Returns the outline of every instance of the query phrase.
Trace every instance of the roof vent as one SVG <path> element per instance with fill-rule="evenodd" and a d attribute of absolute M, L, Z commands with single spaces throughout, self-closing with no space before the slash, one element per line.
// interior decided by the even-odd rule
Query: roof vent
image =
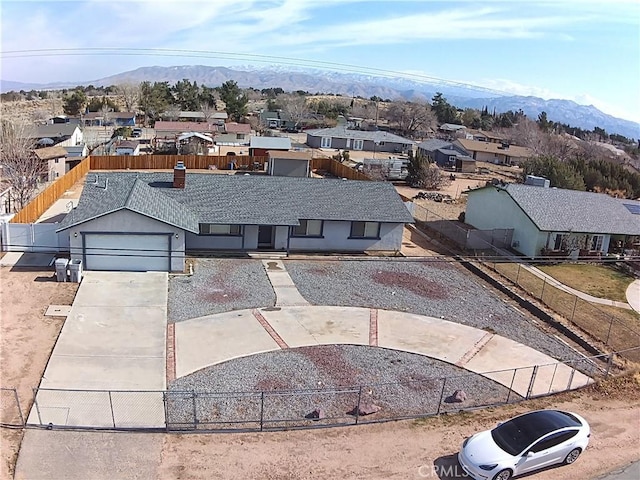
<path fill-rule="evenodd" d="M 184 189 L 186 181 L 186 168 L 183 161 L 178 161 L 174 169 L 173 188 L 180 188 Z"/>

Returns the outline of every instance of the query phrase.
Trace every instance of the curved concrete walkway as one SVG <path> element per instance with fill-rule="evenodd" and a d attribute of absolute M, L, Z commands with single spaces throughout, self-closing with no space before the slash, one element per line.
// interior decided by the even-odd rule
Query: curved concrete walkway
<path fill-rule="evenodd" d="M 632 308 L 631 303 L 628 303 L 595 297 L 570 287 L 560 282 L 551 276 L 535 267 L 521 263 L 521 266 L 539 278 L 544 279 L 549 284 L 559 289 L 576 296 L 588 302 L 616 307 L 630 310 Z M 638 287 L 638 295 L 640 298 L 640 287 Z M 629 299 L 629 290 L 627 290 L 627 299 Z"/>
<path fill-rule="evenodd" d="M 640 280 L 636 280 L 631 283 L 628 287 L 626 291 L 626 297 L 629 304 L 633 310 L 640 313 Z"/>
<path fill-rule="evenodd" d="M 349 307 L 325 306 L 291 306 L 235 311 L 193 319 L 175 324 L 175 373 L 179 378 L 211 365 L 237 358 L 280 349 L 308 346 L 334 344 L 368 345 L 406 351 L 435 358 L 483 375 L 513 390 L 523 396 L 544 394 L 583 386 L 591 382 L 590 378 L 553 358 L 534 349 L 501 336 L 468 326 L 435 318 L 394 311 Z M 532 381 L 535 366 L 536 373 Z"/>

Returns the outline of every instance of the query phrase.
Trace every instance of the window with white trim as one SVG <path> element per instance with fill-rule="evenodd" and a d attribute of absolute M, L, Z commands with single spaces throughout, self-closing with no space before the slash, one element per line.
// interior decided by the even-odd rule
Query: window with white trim
<path fill-rule="evenodd" d="M 331 148 L 332 138 L 330 137 L 322 137 L 321 140 L 321 148 Z"/>
<path fill-rule="evenodd" d="M 299 221 L 300 225 L 293 227 L 292 236 L 299 237 L 321 237 L 323 232 L 323 220 L 306 220 L 304 219 Z"/>
<path fill-rule="evenodd" d="M 354 139 L 353 142 L 353 150 L 363 150 L 364 142 L 362 139 Z"/>
<path fill-rule="evenodd" d="M 602 251 L 602 248 L 604 240 L 604 236 L 602 235 L 593 235 L 591 238 L 590 246 L 590 250 L 593 251 Z"/>
<path fill-rule="evenodd" d="M 240 225 L 218 224 L 200 223 L 200 235 L 210 235 L 233 236 L 239 236 L 241 232 Z"/>
<path fill-rule="evenodd" d="M 351 231 L 350 238 L 376 239 L 379 238 L 380 230 L 380 222 L 363 222 L 355 221 L 351 223 Z"/>

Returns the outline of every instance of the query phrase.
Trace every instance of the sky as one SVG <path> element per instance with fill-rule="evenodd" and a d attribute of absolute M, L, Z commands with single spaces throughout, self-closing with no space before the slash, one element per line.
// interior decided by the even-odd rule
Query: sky
<path fill-rule="evenodd" d="M 90 81 L 145 66 L 203 65 L 218 66 L 256 65 L 296 65 L 359 73 L 380 69 L 406 75 L 429 77 L 490 88 L 510 94 L 569 99 L 625 119 L 640 121 L 640 0 L 449 0 L 445 1 L 287 0 L 202 0 L 198 1 L 132 0 L 122 2 L 107 0 L 29 1 L 1 0 L 1 80 L 37 83 Z"/>

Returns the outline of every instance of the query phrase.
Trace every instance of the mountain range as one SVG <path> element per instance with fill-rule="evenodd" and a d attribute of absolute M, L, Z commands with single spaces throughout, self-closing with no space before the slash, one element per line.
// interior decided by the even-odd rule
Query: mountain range
<path fill-rule="evenodd" d="M 240 87 L 261 89 L 273 87 L 279 87 L 286 91 L 304 90 L 313 93 L 328 93 L 369 98 L 375 95 L 384 99 L 430 100 L 436 92 L 441 92 L 451 104 L 459 108 L 487 108 L 491 111 L 502 112 L 521 109 L 529 118 L 536 118 L 544 110 L 549 120 L 591 130 L 596 127 L 634 139 L 640 138 L 640 124 L 606 114 L 593 106 L 580 105 L 570 100 L 553 99 L 549 100 L 531 96 L 514 96 L 493 90 L 452 82 L 427 78 L 390 76 L 383 72 L 372 74 L 360 74 L 282 66 L 261 68 L 249 66 L 232 68 L 195 65 L 163 67 L 158 66 L 144 67 L 110 76 L 89 81 L 42 84 L 23 83 L 0 80 L 1 92 L 70 88 L 79 85 L 107 86 L 128 82 L 138 83 L 144 81 L 156 82 L 166 81 L 171 84 L 184 79 L 214 88 L 229 80 L 236 81 Z"/>

